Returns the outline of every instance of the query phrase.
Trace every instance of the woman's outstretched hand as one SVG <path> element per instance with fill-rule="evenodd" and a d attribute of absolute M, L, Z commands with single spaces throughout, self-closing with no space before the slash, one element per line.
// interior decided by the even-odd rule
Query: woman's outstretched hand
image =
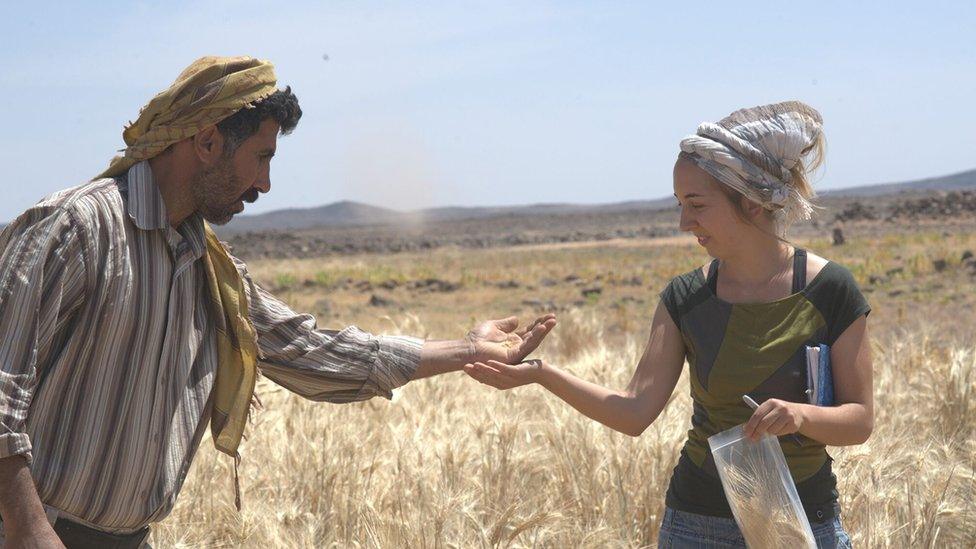
<path fill-rule="evenodd" d="M 533 383 L 539 383 L 544 372 L 549 366 L 541 360 L 535 359 L 511 365 L 492 360 L 485 362 L 477 362 L 465 365 L 464 370 L 468 375 L 481 383 L 503 390 Z"/>

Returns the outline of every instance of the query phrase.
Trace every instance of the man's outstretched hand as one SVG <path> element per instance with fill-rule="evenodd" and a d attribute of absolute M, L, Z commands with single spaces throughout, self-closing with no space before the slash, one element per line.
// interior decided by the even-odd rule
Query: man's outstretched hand
<path fill-rule="evenodd" d="M 555 315 L 548 314 L 538 318 L 532 323 L 521 330 L 518 329 L 519 319 L 513 316 L 504 319 L 485 321 L 474 328 L 467 334 L 466 338 L 471 344 L 475 361 L 485 362 L 491 360 L 509 364 L 516 364 L 522 362 L 542 341 L 546 336 L 556 325 Z"/>
<path fill-rule="evenodd" d="M 523 329 L 518 329 L 518 319 L 514 317 L 483 322 L 468 332 L 465 338 L 459 340 L 443 341 L 426 341 L 421 352 L 421 360 L 412 379 L 417 379 L 460 370 L 468 363 L 495 361 L 508 364 L 518 364 L 537 347 L 556 324 L 555 314 L 548 314 L 538 318 Z"/>

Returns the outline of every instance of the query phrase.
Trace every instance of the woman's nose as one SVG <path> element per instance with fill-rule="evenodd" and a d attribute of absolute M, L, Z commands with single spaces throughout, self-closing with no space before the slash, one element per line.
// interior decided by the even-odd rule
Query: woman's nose
<path fill-rule="evenodd" d="M 684 208 L 682 208 L 680 213 L 679 230 L 687 232 L 693 230 L 697 225 L 697 223 L 692 215 Z"/>

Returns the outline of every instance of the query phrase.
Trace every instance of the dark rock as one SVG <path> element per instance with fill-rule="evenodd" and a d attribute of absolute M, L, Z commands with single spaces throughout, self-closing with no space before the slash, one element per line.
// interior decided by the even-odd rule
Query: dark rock
<path fill-rule="evenodd" d="M 397 280 L 389 279 L 378 284 L 378 287 L 388 290 L 393 290 L 397 288 L 400 284 Z"/>
<path fill-rule="evenodd" d="M 637 276 L 633 276 L 633 277 L 619 281 L 621 285 L 630 286 L 639 286 L 643 285 L 643 279 Z"/>
<path fill-rule="evenodd" d="M 370 298 L 368 304 L 374 307 L 389 307 L 397 305 L 393 300 L 386 298 L 381 297 L 373 293 Z"/>
<path fill-rule="evenodd" d="M 421 291 L 442 293 L 445 292 L 451 292 L 460 288 L 460 284 L 434 278 L 431 279 L 427 279 L 414 281 L 409 284 L 409 288 Z"/>
<path fill-rule="evenodd" d="M 841 245 L 845 244 L 845 238 L 843 232 L 841 228 L 838 227 L 833 229 L 832 237 L 833 239 L 833 245 L 838 246 L 836 245 Z"/>
<path fill-rule="evenodd" d="M 521 302 L 524 305 L 532 308 L 537 311 L 543 312 L 554 311 L 558 309 L 558 306 L 553 301 L 549 300 L 544 301 L 539 299 L 528 299 Z"/>
<path fill-rule="evenodd" d="M 517 281 L 513 280 L 506 281 L 500 282 L 496 284 L 496 287 L 500 289 L 516 289 L 520 287 L 520 285 Z"/>
<path fill-rule="evenodd" d="M 974 253 L 970 250 L 965 250 L 967 251 L 964 251 L 961 257 L 961 261 L 965 263 L 965 261 L 974 257 Z"/>
<path fill-rule="evenodd" d="M 599 296 L 602 292 L 602 288 L 598 286 L 590 286 L 592 287 L 583 288 L 581 291 L 582 296 L 586 298 L 594 297 Z"/>
<path fill-rule="evenodd" d="M 364 292 L 368 292 L 373 289 L 372 284 L 367 280 L 361 280 L 355 284 L 355 289 Z"/>
<path fill-rule="evenodd" d="M 839 213 L 835 215 L 835 220 L 841 222 L 847 221 L 874 220 L 878 220 L 878 214 L 872 205 L 866 205 L 859 201 L 854 201 Z"/>
<path fill-rule="evenodd" d="M 544 287 L 550 287 L 554 286 L 558 283 L 556 280 L 549 278 L 544 278 L 540 280 L 540 285 Z"/>
<path fill-rule="evenodd" d="M 947 261 L 943 259 L 939 259 L 932 262 L 934 268 L 936 272 L 940 272 L 944 271 L 947 267 Z"/>

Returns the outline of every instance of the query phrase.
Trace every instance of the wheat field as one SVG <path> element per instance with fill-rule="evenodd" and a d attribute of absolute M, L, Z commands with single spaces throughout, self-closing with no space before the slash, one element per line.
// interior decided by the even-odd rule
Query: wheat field
<path fill-rule="evenodd" d="M 306 402 L 263 379 L 257 389 L 265 408 L 253 417 L 240 470 L 244 510 L 234 509 L 233 464 L 205 439 L 173 514 L 154 527 L 152 544 L 161 547 L 654 547 L 663 510 L 664 494 L 690 420 L 690 397 L 686 373 L 662 416 L 637 439 L 618 434 L 578 414 L 537 386 L 497 393 L 458 373 L 411 383 L 397 391 L 392 402 L 380 399 L 345 406 Z M 976 350 L 973 278 L 960 258 L 965 250 L 976 249 L 976 234 L 932 232 L 857 239 L 838 249 L 817 238 L 802 243 L 854 271 L 874 309 L 869 320 L 874 342 L 876 421 L 873 437 L 863 446 L 830 449 L 839 483 L 844 524 L 858 547 L 976 547 Z M 549 306 L 557 308 L 560 324 L 536 354 L 587 378 L 618 388 L 626 384 L 640 355 L 657 293 L 668 279 L 706 260 L 700 249 L 682 239 L 524 249 L 442 250 L 427 253 L 250 263 L 254 276 L 297 309 L 317 312 L 320 328 L 354 324 L 379 333 L 406 333 L 437 338 L 460 337 L 473 320 L 517 313 L 524 319 Z M 429 293 L 403 284 L 374 288 L 382 280 L 407 281 L 432 277 L 455 282 L 457 289 Z M 367 301 L 379 292 L 386 306 L 370 306 Z"/>

